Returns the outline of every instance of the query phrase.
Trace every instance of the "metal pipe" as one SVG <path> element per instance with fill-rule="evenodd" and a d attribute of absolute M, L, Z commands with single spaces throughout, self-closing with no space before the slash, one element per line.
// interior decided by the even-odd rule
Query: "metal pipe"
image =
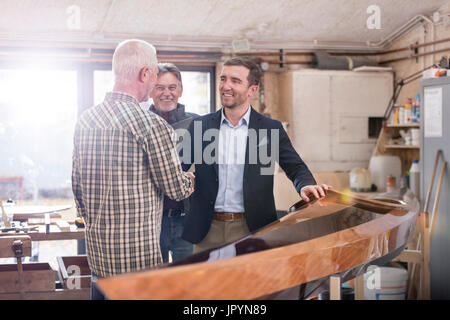
<path fill-rule="evenodd" d="M 424 20 L 423 16 L 419 15 L 416 15 L 416 16 L 409 20 L 408 22 L 392 33 L 385 39 L 380 41 L 374 45 L 374 46 L 382 49 L 399 37 L 408 31 L 412 28 L 417 24 L 422 22 Z"/>
<path fill-rule="evenodd" d="M 431 41 L 434 42 L 434 35 L 435 31 L 433 22 L 427 17 L 422 15 L 418 15 L 428 22 L 431 26 Z M 432 60 L 431 62 L 433 65 L 434 61 L 434 54 L 432 54 Z M 432 48 L 432 52 L 436 51 L 435 50 L 435 47 L 433 43 Z M 423 61 L 423 65 L 425 65 L 425 61 Z"/>
<path fill-rule="evenodd" d="M 433 54 L 449 51 L 450 53 L 450 48 L 444 48 L 446 49 L 434 50 L 436 51 L 426 52 L 421 54 L 413 55 L 406 57 L 398 58 L 389 60 L 381 61 L 380 64 L 384 64 L 396 62 L 414 58 L 416 58 L 429 55 L 431 54 L 435 55 Z"/>
<path fill-rule="evenodd" d="M 284 61 L 278 60 L 273 60 L 271 61 L 267 60 L 263 60 L 261 61 L 266 62 L 270 64 L 292 64 L 307 65 L 311 65 L 311 62 L 309 61 L 288 61 L 282 60 Z"/>
<path fill-rule="evenodd" d="M 239 53 L 235 53 L 235 55 L 254 56 L 280 56 L 280 53 L 278 52 L 245 52 L 247 53 L 241 52 L 237 52 Z M 315 53 L 311 52 L 285 52 L 282 54 L 289 56 L 311 56 Z"/>
<path fill-rule="evenodd" d="M 450 41 L 450 38 L 444 38 L 446 39 L 437 40 L 432 42 L 428 42 L 420 44 L 412 44 L 411 46 L 395 49 L 379 52 L 372 53 L 368 52 L 328 52 L 329 54 L 334 56 L 349 55 L 371 56 L 372 55 L 374 56 L 395 53 L 408 50 L 413 49 L 419 48 L 427 46 L 441 43 L 448 42 Z"/>

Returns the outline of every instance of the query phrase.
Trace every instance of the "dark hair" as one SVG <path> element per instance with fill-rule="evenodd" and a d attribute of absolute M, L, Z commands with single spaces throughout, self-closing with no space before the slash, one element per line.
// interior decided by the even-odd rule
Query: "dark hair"
<path fill-rule="evenodd" d="M 181 73 L 179 69 L 174 64 L 170 63 L 158 63 L 158 75 L 166 73 L 172 73 L 179 81 L 182 88 L 182 82 Z"/>
<path fill-rule="evenodd" d="M 249 73 L 248 78 L 249 86 L 254 85 L 259 85 L 262 74 L 262 71 L 259 66 L 252 58 L 244 56 L 239 56 L 237 57 L 233 57 L 224 62 L 224 66 L 243 66 L 249 69 Z"/>

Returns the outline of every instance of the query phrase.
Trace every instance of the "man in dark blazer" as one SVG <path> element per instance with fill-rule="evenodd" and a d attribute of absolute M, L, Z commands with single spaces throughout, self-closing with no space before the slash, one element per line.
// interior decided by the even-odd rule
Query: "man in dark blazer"
<path fill-rule="evenodd" d="M 194 162 L 196 181 L 195 190 L 190 199 L 190 208 L 185 220 L 183 238 L 195 244 L 194 253 L 211 248 L 218 247 L 237 240 L 277 220 L 273 189 L 274 162 L 277 161 L 304 200 L 310 201 L 309 196 L 313 194 L 317 199 L 325 196 L 326 185 L 318 186 L 307 166 L 294 149 L 286 132 L 279 121 L 261 115 L 250 106 L 250 97 L 257 92 L 262 73 L 258 65 L 251 58 L 241 57 L 234 57 L 225 62 L 220 78 L 219 91 L 223 108 L 216 112 L 194 119 L 189 128 L 190 140 L 190 148 L 184 148 L 182 155 L 183 170 L 187 170 Z"/>

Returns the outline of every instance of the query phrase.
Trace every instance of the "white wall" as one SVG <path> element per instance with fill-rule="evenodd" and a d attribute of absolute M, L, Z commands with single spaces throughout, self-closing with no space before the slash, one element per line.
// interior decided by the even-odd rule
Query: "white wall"
<path fill-rule="evenodd" d="M 301 156 L 305 160 L 312 171 L 348 171 L 355 167 L 367 167 L 376 142 L 376 138 L 368 138 L 368 117 L 382 117 L 392 94 L 392 72 L 362 72 L 317 70 L 307 69 L 293 72 L 292 90 L 293 94 L 293 115 L 290 124 L 292 131 L 292 139 L 294 146 Z"/>

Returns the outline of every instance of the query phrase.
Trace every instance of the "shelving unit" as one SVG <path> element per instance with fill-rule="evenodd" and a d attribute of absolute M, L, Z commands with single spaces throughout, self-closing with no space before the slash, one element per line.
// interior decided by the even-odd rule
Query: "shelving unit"
<path fill-rule="evenodd" d="M 388 149 L 416 149 L 420 150 L 420 146 L 406 145 L 385 145 L 385 148 Z"/>
<path fill-rule="evenodd" d="M 410 123 L 408 124 L 388 124 L 387 127 L 390 128 L 420 128 L 420 124 L 418 123 Z"/>
<path fill-rule="evenodd" d="M 399 135 L 399 130 L 404 129 L 420 129 L 420 123 L 410 123 L 408 124 L 388 124 L 382 129 L 378 138 L 376 146 L 373 155 L 378 155 L 393 154 L 399 156 L 401 160 L 402 169 L 402 174 L 407 171 L 408 171 L 414 159 L 420 160 L 420 146 L 414 145 L 399 145 L 389 144 L 390 139 Z"/>
<path fill-rule="evenodd" d="M 387 124 L 381 131 L 377 141 L 376 147 L 374 151 L 374 155 L 378 155 L 391 154 L 399 156 L 401 160 L 401 169 L 403 174 L 410 169 L 413 160 L 420 160 L 420 146 L 406 145 L 396 145 L 388 144 L 390 139 L 399 135 L 399 130 L 404 129 L 420 129 L 420 123 L 413 123 L 411 124 Z M 420 224 L 417 224 L 413 235 L 407 245 L 405 249 L 400 256 L 396 258 L 396 261 L 408 262 L 408 270 L 412 270 L 412 261 L 410 257 L 411 255 L 419 262 L 423 260 L 417 259 L 417 253 L 420 251 L 415 250 L 419 235 L 424 230 L 420 228 Z M 419 281 L 418 277 L 411 277 L 409 286 L 413 286 L 413 288 L 419 288 Z"/>

